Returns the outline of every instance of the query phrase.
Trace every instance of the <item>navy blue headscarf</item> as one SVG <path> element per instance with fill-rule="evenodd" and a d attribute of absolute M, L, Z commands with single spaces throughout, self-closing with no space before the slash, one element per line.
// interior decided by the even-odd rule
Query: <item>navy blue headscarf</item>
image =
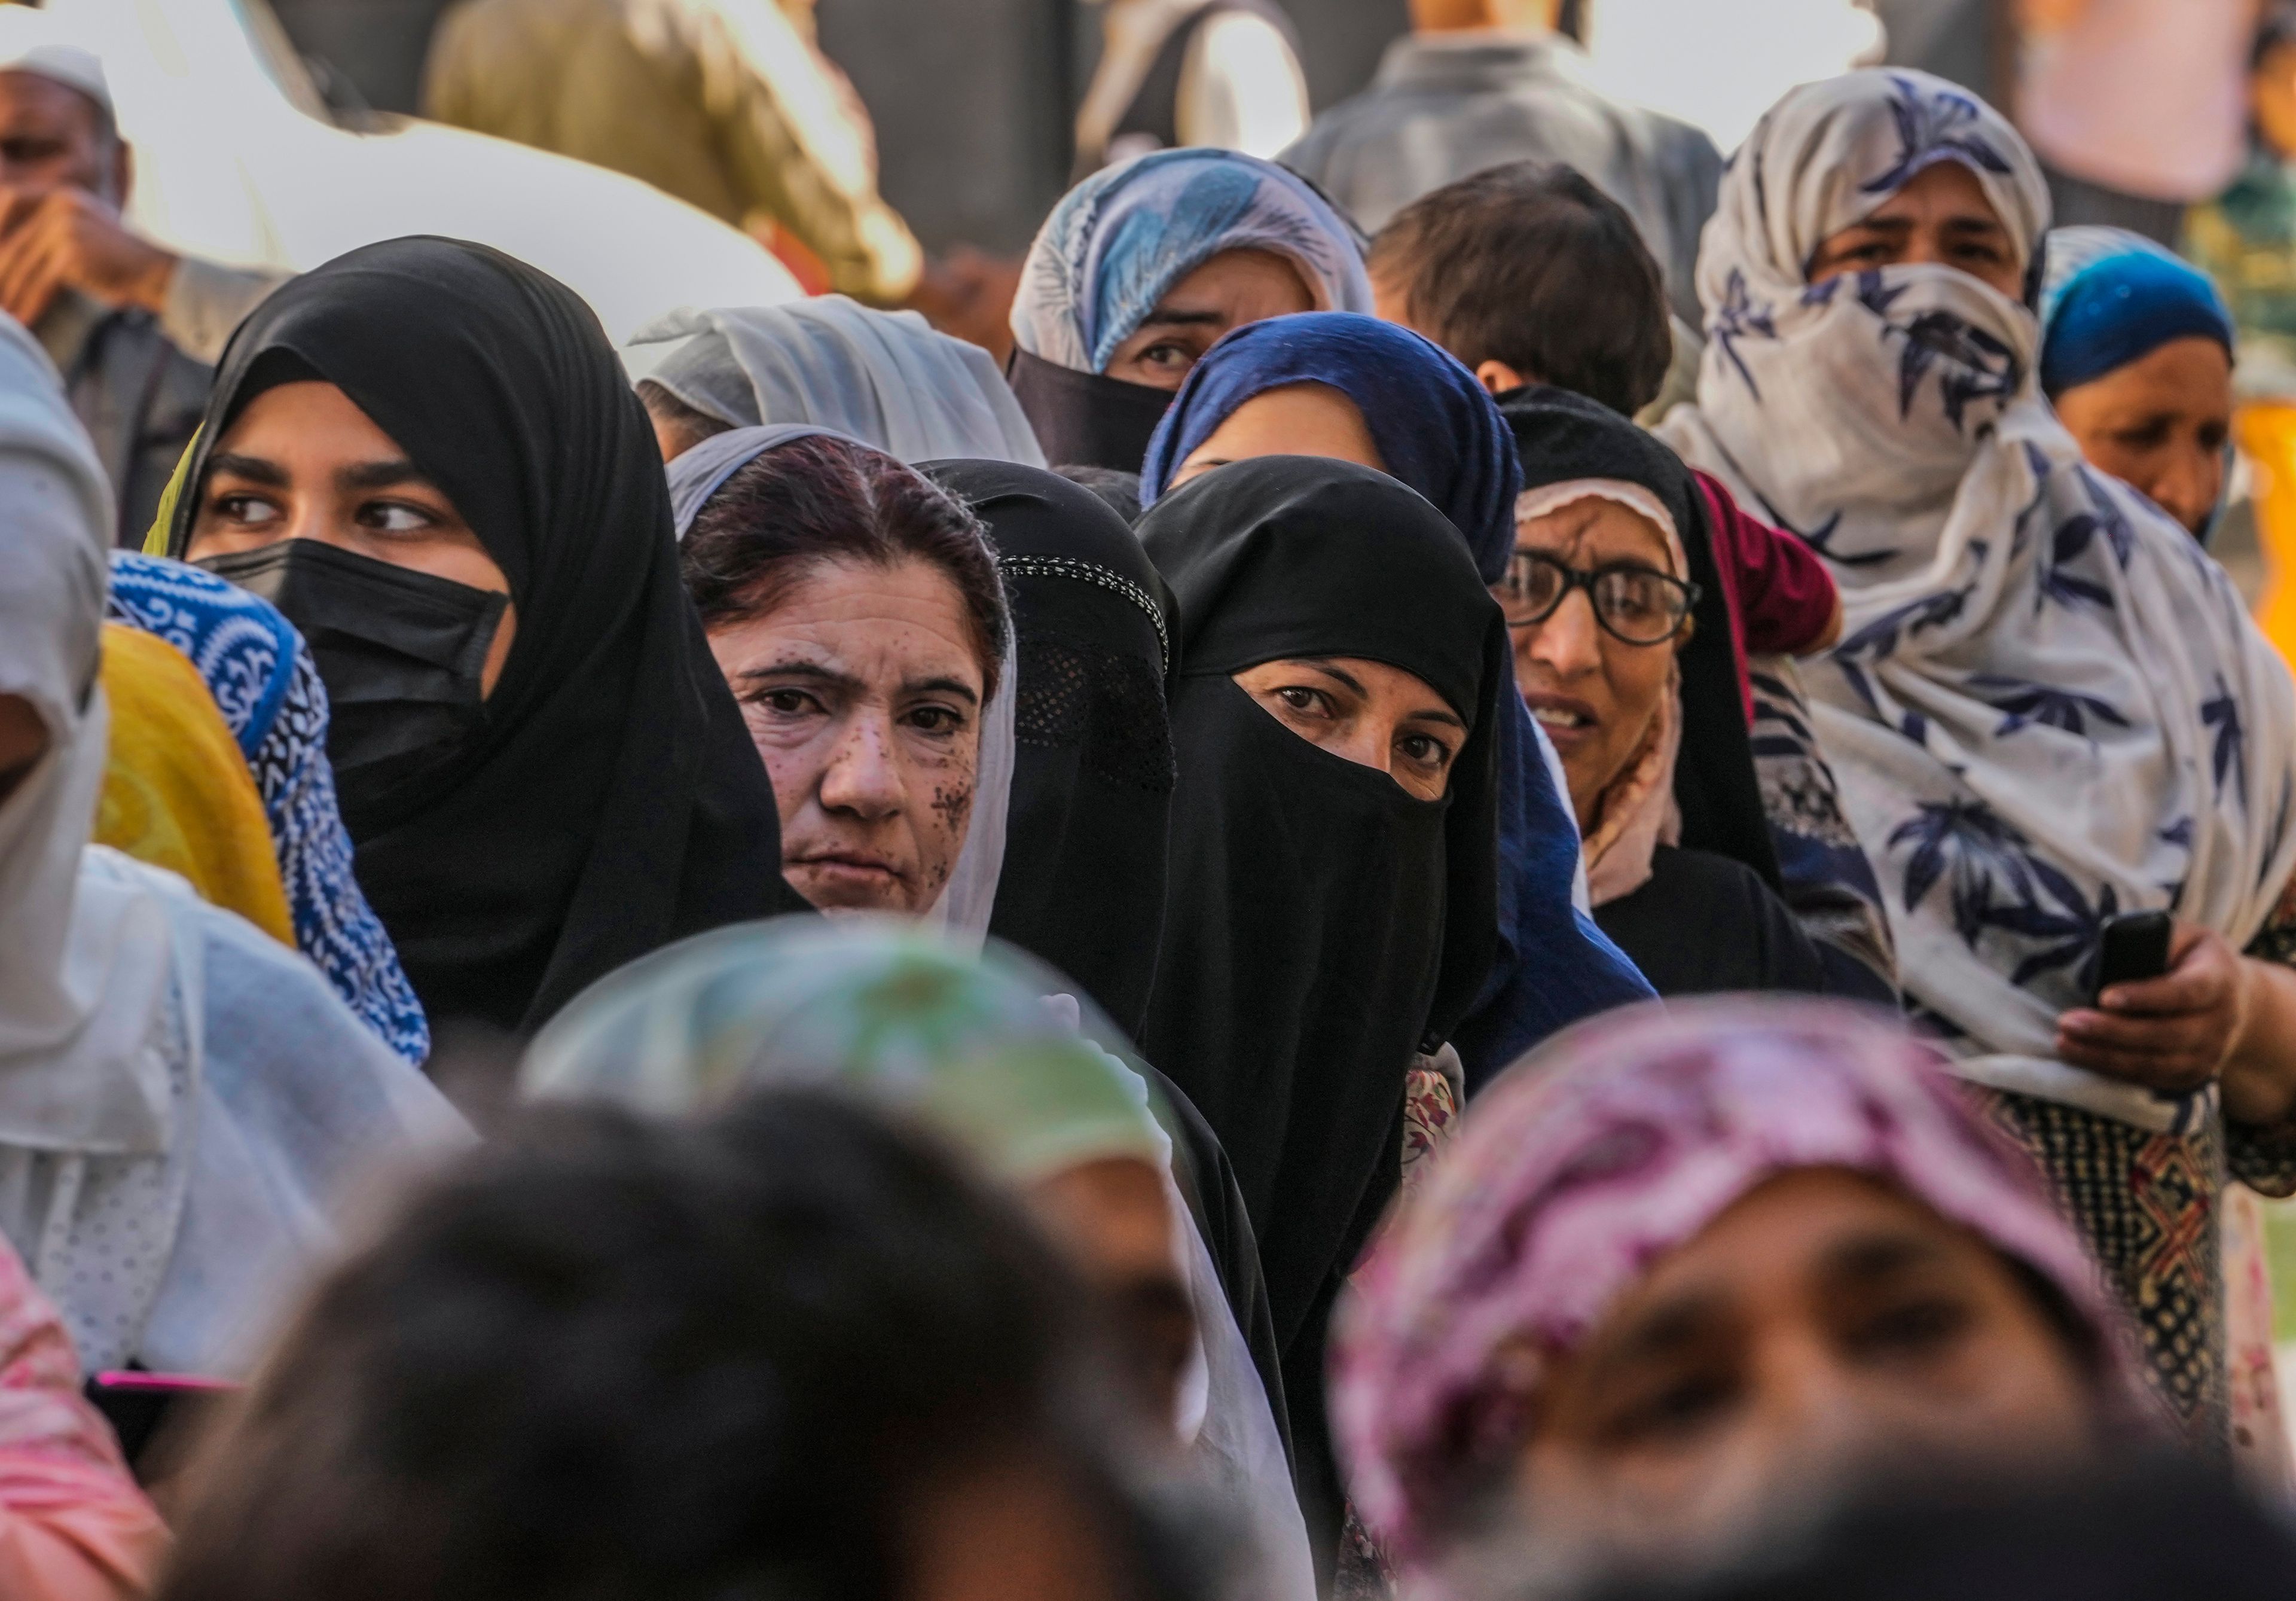
<path fill-rule="evenodd" d="M 1400 325 L 1347 312 L 1309 312 L 1250 323 L 1223 338 L 1194 367 L 1152 437 L 1141 473 L 1144 509 L 1168 489 L 1179 466 L 1243 403 L 1271 390 L 1304 382 L 1322 383 L 1346 395 L 1363 415 L 1389 474 L 1409 485 L 1444 513 L 1465 537 L 1486 583 L 1503 578 L 1513 541 L 1513 506 L 1521 484 L 1512 433 L 1472 373 L 1439 347 Z"/>
<path fill-rule="evenodd" d="M 1388 472 L 1440 509 L 1465 540 L 1487 584 L 1504 576 L 1513 545 L 1521 472 L 1513 435 L 1502 414 L 1471 372 L 1441 348 L 1398 324 L 1347 313 L 1308 313 L 1250 324 L 1222 339 L 1194 368 L 1152 438 L 1142 475 L 1143 505 L 1153 505 L 1180 464 L 1246 400 L 1283 385 L 1319 382 L 1349 396 L 1362 414 Z M 1519 695 L 1509 694 L 1499 727 L 1499 948 L 1481 996 L 1452 1037 L 1476 1087 L 1548 1035 L 1588 1014 L 1652 997 L 1646 980 L 1570 899 L 1579 861 L 1578 833 L 1538 733 Z"/>

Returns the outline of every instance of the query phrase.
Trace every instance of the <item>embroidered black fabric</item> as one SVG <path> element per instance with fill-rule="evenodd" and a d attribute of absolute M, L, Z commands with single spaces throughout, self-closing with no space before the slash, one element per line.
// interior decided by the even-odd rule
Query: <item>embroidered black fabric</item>
<path fill-rule="evenodd" d="M 1086 770 L 1104 783 L 1160 796 L 1170 794 L 1177 776 L 1160 681 L 1144 662 L 1069 634 L 1046 631 L 1022 636 L 1018 648 L 1021 673 L 1016 710 L 1016 737 L 1021 745 L 1044 750 L 1080 747 Z"/>

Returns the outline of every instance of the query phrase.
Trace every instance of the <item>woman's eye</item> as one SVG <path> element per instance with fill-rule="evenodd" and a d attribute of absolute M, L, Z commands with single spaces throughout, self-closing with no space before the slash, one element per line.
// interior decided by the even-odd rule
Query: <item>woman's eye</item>
<path fill-rule="evenodd" d="M 1958 1337 L 1971 1323 L 1971 1310 L 1965 1302 L 1955 1297 L 1934 1295 L 1909 1299 L 1866 1318 L 1854 1334 L 1854 1343 L 1867 1353 L 1879 1356 L 1926 1355 Z"/>
<path fill-rule="evenodd" d="M 1173 368 L 1183 372 L 1193 366 L 1196 358 L 1194 351 L 1176 344 L 1160 342 L 1151 346 L 1142 352 L 1140 359 L 1151 366 Z"/>
<path fill-rule="evenodd" d="M 247 526 L 262 526 L 279 521 L 282 516 L 278 509 L 268 502 L 253 497 L 242 495 L 226 495 L 217 497 L 214 504 L 216 513 L 224 519 Z"/>
<path fill-rule="evenodd" d="M 1736 1387 L 1729 1378 L 1720 1374 L 1693 1373 L 1669 1382 L 1623 1408 L 1606 1432 L 1616 1443 L 1624 1444 L 1686 1435 L 1707 1424 L 1730 1403 Z"/>
<path fill-rule="evenodd" d="M 762 707 L 775 716 L 794 718 L 819 710 L 819 704 L 814 696 L 803 691 L 786 688 L 766 689 L 750 696 L 750 703 Z"/>
<path fill-rule="evenodd" d="M 2139 429 L 2126 431 L 2113 436 L 2115 443 L 2122 448 L 2134 451 L 2157 450 L 2168 442 L 2168 426 L 2164 423 L 2152 423 Z"/>
<path fill-rule="evenodd" d="M 1311 687 L 1293 686 L 1278 688 L 1275 693 L 1288 709 L 1304 715 L 1317 716 L 1329 715 L 1324 693 Z"/>
<path fill-rule="evenodd" d="M 420 508 L 396 502 L 376 502 L 361 506 L 356 519 L 361 527 L 385 533 L 408 533 L 436 527 L 436 520 Z"/>
<path fill-rule="evenodd" d="M 1438 771 L 1447 764 L 1451 758 L 1451 751 L 1443 742 L 1427 735 L 1408 735 L 1398 741 L 1398 748 L 1412 763 Z"/>
<path fill-rule="evenodd" d="M 908 720 L 913 726 L 928 734 L 938 735 L 954 734 L 965 726 L 963 715 L 953 709 L 941 706 L 922 706 L 910 712 Z"/>

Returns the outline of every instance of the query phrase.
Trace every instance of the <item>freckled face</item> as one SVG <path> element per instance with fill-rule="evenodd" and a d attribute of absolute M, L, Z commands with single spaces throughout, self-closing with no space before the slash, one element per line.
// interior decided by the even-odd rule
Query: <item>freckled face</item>
<path fill-rule="evenodd" d="M 972 808 L 987 686 L 957 588 L 938 568 L 912 559 L 890 567 L 839 560 L 816 562 L 767 613 L 711 631 L 711 650 L 737 698 L 774 784 L 780 815 L 783 871 L 791 886 L 823 910 L 868 909 L 923 914 L 936 903 L 962 848 Z"/>

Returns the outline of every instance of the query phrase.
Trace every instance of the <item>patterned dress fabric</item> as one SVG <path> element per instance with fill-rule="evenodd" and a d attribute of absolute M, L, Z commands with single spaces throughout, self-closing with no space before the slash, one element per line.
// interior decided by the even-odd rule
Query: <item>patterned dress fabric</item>
<path fill-rule="evenodd" d="M 321 970 L 337 993 L 400 1057 L 419 1065 L 430 1055 L 430 1033 L 423 1009 L 404 973 L 390 936 L 367 903 L 352 871 L 352 848 L 337 809 L 332 769 L 325 758 L 328 701 L 309 652 L 291 624 L 269 603 L 198 568 L 161 557 L 116 551 L 112 556 L 107 616 L 165 640 L 184 653 L 200 671 L 256 777 L 289 901 L 296 947 Z"/>
<path fill-rule="evenodd" d="M 1902 264 L 1808 283 L 1804 267 L 1823 243 L 1938 162 L 1957 162 L 1976 178 L 2030 275 L 2047 220 L 2046 186 L 2030 152 L 2000 115 L 1958 87 L 1914 71 L 1875 70 L 1795 89 L 1766 117 L 1726 177 L 1700 267 L 1709 337 L 1696 406 L 1679 408 L 1661 429 L 1681 450 L 1826 558 L 1845 598 L 1845 637 L 1827 658 L 1804 667 L 1814 729 L 1840 782 L 1842 809 L 1880 876 L 1908 1000 L 2047 1169 L 2141 1321 L 2161 1390 L 2196 1428 L 2221 1432 L 2224 1360 L 2215 1207 L 2233 1145 L 2270 1141 L 2269 1132 L 2225 1129 L 2214 1088 L 2177 1096 L 2106 1079 L 2054 1058 L 2056 1017 L 2090 998 L 2104 924 L 2119 913 L 2164 907 L 2245 948 L 2261 932 L 2296 866 L 2296 689 L 2227 578 L 2184 530 L 2132 491 L 2089 469 L 2038 390 L 2039 326 L 2030 307 L 1954 268 Z"/>

